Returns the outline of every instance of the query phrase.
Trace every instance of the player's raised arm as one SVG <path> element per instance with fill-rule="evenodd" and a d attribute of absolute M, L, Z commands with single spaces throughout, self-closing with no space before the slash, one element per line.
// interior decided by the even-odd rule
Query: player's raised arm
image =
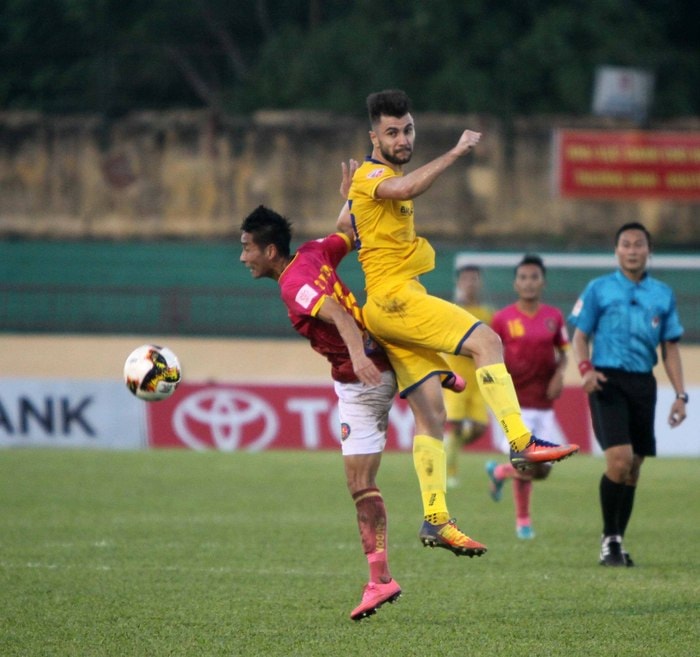
<path fill-rule="evenodd" d="M 350 210 L 347 201 L 342 207 L 336 221 L 336 230 L 349 236 L 351 240 L 354 238 L 352 226 Z"/>
<path fill-rule="evenodd" d="M 359 164 L 357 160 L 350 158 L 347 163 L 345 162 L 341 162 L 341 183 L 339 189 L 340 194 L 343 199 L 347 199 L 353 175 L 359 166 Z"/>
<path fill-rule="evenodd" d="M 465 129 L 456 145 L 447 152 L 415 170 L 403 176 L 392 177 L 380 183 L 376 192 L 377 198 L 406 200 L 415 198 L 427 191 L 442 173 L 479 143 L 482 133 Z"/>

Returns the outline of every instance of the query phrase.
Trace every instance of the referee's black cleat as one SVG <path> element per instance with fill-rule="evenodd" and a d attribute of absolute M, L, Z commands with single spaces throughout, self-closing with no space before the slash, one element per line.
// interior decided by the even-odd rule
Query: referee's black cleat
<path fill-rule="evenodd" d="M 615 567 L 626 567 L 627 563 L 623 554 L 621 540 L 621 536 L 604 536 L 601 543 L 601 547 L 599 564 L 604 566 Z"/>

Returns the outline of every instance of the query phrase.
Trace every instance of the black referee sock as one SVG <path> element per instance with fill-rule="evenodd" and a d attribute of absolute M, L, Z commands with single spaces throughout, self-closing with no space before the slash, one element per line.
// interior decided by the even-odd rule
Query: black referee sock
<path fill-rule="evenodd" d="M 625 531 L 632 513 L 636 488 L 636 486 L 624 485 L 624 490 L 621 505 L 619 511 L 619 519 L 620 535 L 624 536 Z"/>
<path fill-rule="evenodd" d="M 624 484 L 619 484 L 612 481 L 604 474 L 601 479 L 600 484 L 600 499 L 603 521 L 603 536 L 622 535 L 624 528 L 622 525 L 622 511 L 626 494 L 625 488 L 629 488 Z M 629 520 L 629 513 L 624 521 Z M 631 514 L 631 503 L 628 510 Z"/>

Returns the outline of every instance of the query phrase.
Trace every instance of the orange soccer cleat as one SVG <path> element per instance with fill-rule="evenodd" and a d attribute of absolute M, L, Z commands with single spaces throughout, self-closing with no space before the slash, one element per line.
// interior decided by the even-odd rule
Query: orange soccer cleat
<path fill-rule="evenodd" d="M 557 445 L 540 439 L 533 435 L 524 450 L 518 451 L 511 449 L 510 454 L 510 462 L 517 470 L 528 470 L 534 463 L 553 462 L 560 461 L 578 452 L 580 447 L 577 445 Z"/>
<path fill-rule="evenodd" d="M 468 557 L 480 556 L 487 551 L 487 547 L 473 540 L 462 532 L 455 524 L 455 519 L 452 519 L 445 523 L 436 525 L 425 520 L 419 533 L 419 537 L 424 546 L 433 548 L 438 547 L 444 548 L 450 550 L 457 556 L 470 556 Z"/>

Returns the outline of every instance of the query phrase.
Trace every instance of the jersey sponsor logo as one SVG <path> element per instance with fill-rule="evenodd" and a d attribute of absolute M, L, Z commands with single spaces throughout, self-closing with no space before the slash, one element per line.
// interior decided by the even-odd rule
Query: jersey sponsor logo
<path fill-rule="evenodd" d="M 383 168 L 379 168 L 373 170 L 368 173 L 367 178 L 370 179 L 374 179 L 383 176 L 385 169 Z"/>
<path fill-rule="evenodd" d="M 318 291 L 308 284 L 304 284 L 299 290 L 295 298 L 296 302 L 305 309 L 308 309 L 317 298 L 319 296 Z"/>

